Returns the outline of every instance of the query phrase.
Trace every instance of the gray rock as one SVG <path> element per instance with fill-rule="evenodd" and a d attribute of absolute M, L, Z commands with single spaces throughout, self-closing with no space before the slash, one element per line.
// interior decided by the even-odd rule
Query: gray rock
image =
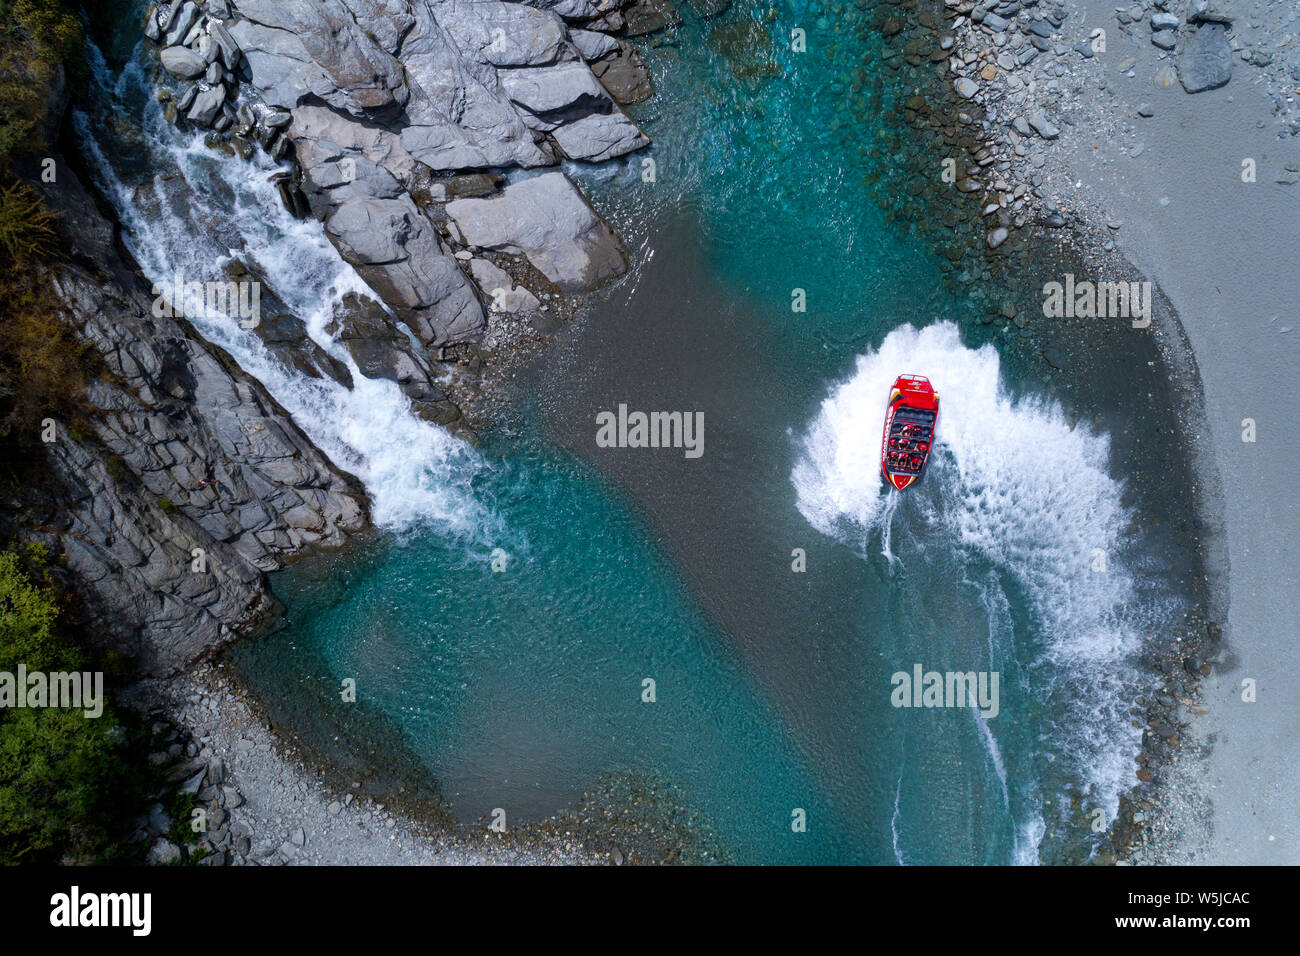
<path fill-rule="evenodd" d="M 570 39 L 584 60 L 592 62 L 620 49 L 620 41 L 605 33 L 578 29 L 571 29 L 568 34 Z"/>
<path fill-rule="evenodd" d="M 1180 23 L 1179 17 L 1173 14 L 1165 12 L 1160 12 L 1152 15 L 1150 23 L 1153 30 L 1157 31 L 1176 30 Z"/>
<path fill-rule="evenodd" d="M 978 91 L 978 86 L 972 79 L 965 77 L 959 77 L 954 82 L 954 87 L 957 93 L 964 98 L 969 99 L 973 97 Z"/>
<path fill-rule="evenodd" d="M 476 282 L 488 298 L 490 310 L 498 312 L 511 313 L 534 310 L 540 306 L 540 301 L 528 289 L 515 285 L 508 274 L 486 260 L 475 258 L 470 263 L 470 270 Z"/>
<path fill-rule="evenodd" d="M 164 25 L 163 45 L 168 46 L 174 46 L 180 44 L 199 18 L 199 7 L 191 0 L 187 0 L 179 5 L 173 4 L 173 15 L 169 17 L 170 25 Z"/>
<path fill-rule="evenodd" d="M 457 199 L 445 208 L 467 243 L 484 248 L 521 254 L 561 289 L 571 290 L 589 289 L 625 271 L 626 261 L 619 242 L 566 175 L 556 171 L 511 184 L 497 196 L 481 199 Z"/>
<path fill-rule="evenodd" d="M 1199 23 L 1213 22 L 1228 26 L 1232 24 L 1235 17 L 1230 0 L 1189 0 L 1187 11 L 1187 17 L 1189 21 Z"/>
<path fill-rule="evenodd" d="M 1152 34 L 1151 39 L 1152 44 L 1161 49 L 1166 50 L 1173 50 L 1176 45 L 1176 34 L 1172 31 L 1160 31 Z"/>
<path fill-rule="evenodd" d="M 1190 38 L 1185 39 L 1182 50 L 1178 57 L 1177 67 L 1179 79 L 1187 93 L 1195 93 L 1220 87 L 1230 82 L 1232 68 L 1231 52 L 1226 35 L 1226 27 L 1220 22 L 1208 22 L 1201 25 Z"/>
<path fill-rule="evenodd" d="M 358 199 L 339 205 L 324 225 L 344 258 L 354 265 L 365 280 L 428 347 L 470 340 L 484 325 L 483 311 L 467 280 L 441 242 L 431 222 L 407 195 L 391 199 Z"/>
<path fill-rule="evenodd" d="M 990 12 L 985 14 L 982 24 L 995 32 L 1001 32 L 1005 31 L 1009 23 L 1005 18 L 993 12 Z"/>
<path fill-rule="evenodd" d="M 406 107 L 410 94 L 403 65 L 368 34 L 341 0 L 239 0 L 238 9 L 243 18 L 228 25 L 228 32 L 249 63 L 253 84 L 268 104 L 290 109 L 312 95 L 330 105 L 358 116 Z"/>
<path fill-rule="evenodd" d="M 1028 121 L 1030 126 L 1044 139 L 1049 140 L 1056 139 L 1059 135 L 1059 129 L 1050 122 L 1047 117 L 1045 111 L 1040 110 L 1029 117 Z"/>
<path fill-rule="evenodd" d="M 588 162 L 598 162 L 618 157 L 647 146 L 650 141 L 634 123 L 620 110 L 615 108 L 607 112 L 593 112 L 579 118 L 571 120 L 553 129 L 550 134 L 553 141 L 565 157 Z"/>
<path fill-rule="evenodd" d="M 1055 31 L 1052 25 L 1045 20 L 1040 19 L 1029 22 L 1029 31 L 1034 35 L 1040 38 L 1049 39 Z"/>
<path fill-rule="evenodd" d="M 197 794 L 202 784 L 206 774 L 206 767 L 198 771 L 183 783 L 179 789 L 179 793 L 190 794 Z"/>
<path fill-rule="evenodd" d="M 150 865 L 165 865 L 177 862 L 181 857 L 181 851 L 179 847 L 164 839 L 160 838 L 152 843 L 146 854 L 145 862 Z"/>
<path fill-rule="evenodd" d="M 184 47 L 178 46 L 171 46 L 162 50 L 160 54 L 160 61 L 163 67 L 171 74 L 182 79 L 194 79 L 204 74 L 206 64 L 202 56 Z"/>
<path fill-rule="evenodd" d="M 217 85 L 199 91 L 187 114 L 190 121 L 195 124 L 202 127 L 209 126 L 216 117 L 225 101 L 225 92 L 224 87 Z"/>
<path fill-rule="evenodd" d="M 1009 236 L 1009 229 L 999 226 L 990 231 L 987 237 L 987 243 L 990 249 L 995 249 L 1004 243 Z"/>
<path fill-rule="evenodd" d="M 653 89 L 649 75 L 638 54 L 629 44 L 618 41 L 614 50 L 603 57 L 590 64 L 593 73 L 614 100 L 621 104 L 638 102 L 653 96 Z"/>

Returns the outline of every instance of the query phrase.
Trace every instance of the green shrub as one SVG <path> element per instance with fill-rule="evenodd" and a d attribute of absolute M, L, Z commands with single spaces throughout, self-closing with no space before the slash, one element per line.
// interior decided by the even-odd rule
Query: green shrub
<path fill-rule="evenodd" d="M 129 771 L 134 762 L 123 743 L 127 733 L 108 706 L 99 718 L 87 718 L 79 708 L 0 708 L 0 864 L 56 862 L 64 858 L 84 862 L 110 859 L 116 852 L 113 839 L 140 798 L 142 775 Z M 68 671 L 86 669 L 85 655 L 58 630 L 59 596 L 54 588 L 34 582 L 44 561 L 43 549 L 28 549 L 22 554 L 0 550 L 0 670 L 13 674 L 20 662 L 29 670 Z"/>

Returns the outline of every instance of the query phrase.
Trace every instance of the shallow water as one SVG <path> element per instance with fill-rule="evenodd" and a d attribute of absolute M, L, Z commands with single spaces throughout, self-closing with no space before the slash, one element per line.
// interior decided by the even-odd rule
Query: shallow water
<path fill-rule="evenodd" d="M 597 169 L 571 169 L 628 243 L 636 267 L 558 339 L 516 397 L 514 427 L 476 449 L 413 416 L 394 385 L 361 379 L 356 390 L 300 379 L 237 329 L 198 317 L 198 328 L 260 378 L 327 454 L 367 483 L 384 537 L 364 555 L 276 575 L 285 626 L 238 649 L 237 664 L 280 715 L 327 710 L 334 733 L 320 747 L 347 750 L 350 720 L 336 688 L 350 676 L 365 706 L 392 727 L 389 747 L 413 756 L 459 819 L 473 822 L 502 806 L 511 821 L 534 820 L 569 807 L 602 774 L 625 769 L 673 781 L 735 859 L 760 862 L 1005 863 L 1086 855 L 1091 808 L 1113 817 L 1141 739 L 1127 712 L 1148 679 L 1135 664 L 1142 640 L 1174 617 L 1180 598 L 1158 578 L 1135 584 L 1134 572 L 1155 545 L 1123 531 L 1135 517 L 1107 435 L 1076 424 L 969 321 L 966 300 L 945 294 L 933 253 L 884 221 L 860 144 L 881 130 L 887 112 L 855 112 L 851 92 L 876 70 L 857 9 L 799 4 L 810 52 L 797 54 L 776 45 L 743 56 L 722 31 L 750 16 L 744 3 L 706 25 L 694 19 L 645 48 L 658 96 L 632 111 L 657 143 L 651 152 Z M 162 125 L 137 78 L 104 69 L 123 129 L 111 135 L 83 121 L 93 167 L 128 228 L 127 240 L 150 278 L 217 268 L 232 253 L 255 261 L 324 347 L 348 361 L 323 328 L 332 301 L 361 283 L 311 225 L 280 214 L 264 170 L 210 157 L 199 143 Z M 878 475 L 879 430 L 890 381 L 903 371 L 929 375 L 944 399 L 935 455 L 925 481 L 902 495 L 887 495 Z M 595 415 L 623 403 L 634 409 L 704 412 L 706 452 L 596 447 Z M 985 719 L 972 708 L 895 708 L 890 678 L 920 663 L 926 670 L 999 672 L 998 714 Z M 167 175 L 141 168 L 124 143 L 140 144 Z M 791 830 L 795 810 L 808 813 L 807 832 Z"/>

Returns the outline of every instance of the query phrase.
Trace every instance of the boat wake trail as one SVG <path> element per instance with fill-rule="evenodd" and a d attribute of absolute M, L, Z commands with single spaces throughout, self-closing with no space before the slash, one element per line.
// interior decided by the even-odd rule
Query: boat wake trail
<path fill-rule="evenodd" d="M 1129 567 L 1136 543 L 1123 537 L 1132 517 L 1121 503 L 1122 482 L 1109 475 L 1109 437 L 1069 423 L 1058 404 L 1038 398 L 1013 399 L 1001 386 L 998 352 L 989 344 L 977 350 L 963 346 L 957 325 L 944 321 L 919 330 L 907 325 L 890 332 L 877 351 L 860 356 L 852 373 L 833 387 L 804 433 L 791 477 L 800 512 L 813 527 L 870 559 L 868 541 L 879 530 L 886 559 L 894 563 L 890 525 L 898 510 L 921 562 L 934 566 L 916 600 L 947 603 L 934 620 L 989 620 L 988 667 L 1011 668 L 1017 678 L 1002 683 L 1012 715 L 998 722 L 1031 720 L 1023 747 L 1033 758 L 1004 762 L 989 728 L 980 725 L 982 744 L 1002 778 L 1008 772 L 1032 778 L 1013 781 L 1008 803 L 1021 793 L 1016 857 L 1034 854 L 1043 830 L 1036 793 L 1074 791 L 1114 820 L 1120 794 L 1132 786 L 1141 737 L 1127 710 L 1141 680 L 1134 663 L 1144 634 L 1171 616 L 1171 602 L 1143 587 L 1140 595 Z M 943 411 L 925 481 L 905 496 L 886 492 L 879 465 L 880 431 L 890 384 L 903 371 L 928 376 L 943 399 Z M 920 635 L 921 641 L 970 653 L 972 634 Z M 1093 571 L 1098 551 L 1105 555 L 1105 574 Z M 916 587 L 900 577 L 894 587 Z"/>
<path fill-rule="evenodd" d="M 891 567 L 896 563 L 902 563 L 892 552 L 891 542 L 893 517 L 897 509 L 900 498 L 899 493 L 893 489 L 889 490 L 880 520 L 882 531 L 881 538 L 882 548 L 880 554 L 886 558 Z"/>

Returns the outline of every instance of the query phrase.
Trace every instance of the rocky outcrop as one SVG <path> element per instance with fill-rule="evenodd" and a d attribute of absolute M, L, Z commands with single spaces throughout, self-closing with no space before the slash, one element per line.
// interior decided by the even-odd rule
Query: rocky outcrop
<path fill-rule="evenodd" d="M 370 378 L 383 378 L 396 382 L 411 401 L 413 410 L 422 417 L 441 425 L 450 425 L 460 419 L 460 412 L 437 381 L 437 376 L 432 366 L 393 323 L 382 305 L 372 299 L 359 297 L 350 293 L 337 306 L 328 331 L 336 335 L 352 357 L 361 373 Z"/>
<path fill-rule="evenodd" d="M 514 183 L 494 197 L 457 199 L 445 207 L 455 230 L 464 243 L 482 248 L 524 255 L 544 275 L 563 290 L 586 290 L 624 272 L 627 262 L 618 240 L 564 173 L 551 172 Z"/>
<path fill-rule="evenodd" d="M 282 185 L 286 204 L 297 213 L 304 207 L 324 222 L 327 235 L 389 309 L 385 321 L 403 324 L 431 354 L 480 336 L 489 311 L 528 310 L 541 290 L 511 289 L 486 297 L 455 254 L 465 235 L 448 228 L 442 203 L 466 194 L 458 183 L 467 171 L 546 166 L 565 158 L 594 162 L 617 158 L 650 143 L 618 105 L 651 95 L 649 80 L 632 47 L 604 32 L 623 28 L 619 0 L 510 3 L 493 0 L 420 0 L 399 4 L 370 0 L 227 0 L 202 6 L 187 0 L 154 8 L 145 29 L 163 45 L 162 65 L 174 76 L 197 81 L 175 98 L 178 116 L 217 127 L 230 112 L 226 71 L 235 68 L 262 103 L 234 114 L 232 136 L 257 141 L 276 157 L 293 156 L 298 172 Z M 586 288 L 623 270 L 618 243 L 563 176 L 564 187 L 543 200 L 533 186 L 507 190 L 498 197 L 489 248 L 530 250 L 529 260 L 549 262 L 541 271 L 564 288 Z M 545 230 L 536 219 L 538 204 L 560 206 L 565 219 Z M 550 233 L 569 245 L 549 256 L 537 245 Z M 371 352 L 389 352 L 394 335 L 380 334 Z M 217 63 L 210 80 L 205 66 Z M 380 329 L 364 322 L 355 329 Z"/>
<path fill-rule="evenodd" d="M 51 482 L 22 505 L 28 515 L 23 534 L 44 542 L 84 584 L 87 632 L 136 657 L 148 674 L 172 673 L 262 622 L 272 605 L 261 572 L 277 569 L 305 550 L 342 545 L 368 525 L 368 504 L 360 485 L 329 462 L 260 385 L 180 318 L 159 314 L 141 276 L 118 250 L 110 228 L 65 162 L 56 187 L 45 190 L 75 261 L 50 267 L 50 279 L 65 319 L 102 360 L 104 373 L 89 384 L 90 435 L 57 422 L 55 440 L 45 445 Z"/>

